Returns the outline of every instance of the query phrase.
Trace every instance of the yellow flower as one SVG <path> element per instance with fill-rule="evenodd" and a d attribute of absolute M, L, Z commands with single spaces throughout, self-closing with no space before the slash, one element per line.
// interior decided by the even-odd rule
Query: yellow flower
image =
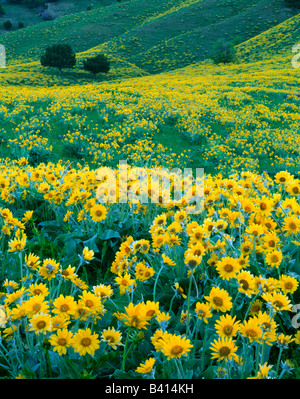
<path fill-rule="evenodd" d="M 89 248 L 88 247 L 84 247 L 83 252 L 83 256 L 85 260 L 90 261 L 92 260 L 94 256 L 94 252 L 93 250 L 89 250 Z"/>
<path fill-rule="evenodd" d="M 90 215 L 93 221 L 98 222 L 105 220 L 107 214 L 107 210 L 105 206 L 101 204 L 97 204 L 93 206 L 89 209 Z"/>
<path fill-rule="evenodd" d="M 281 333 L 277 335 L 277 342 L 279 345 L 286 346 L 295 340 L 296 339 L 289 335 L 286 335 Z"/>
<path fill-rule="evenodd" d="M 235 345 L 235 341 L 230 337 L 222 337 L 215 340 L 214 340 L 210 347 L 210 348 L 212 352 L 212 359 L 217 359 L 217 361 L 225 360 L 225 361 L 233 359 L 238 348 Z"/>
<path fill-rule="evenodd" d="M 176 264 L 176 262 L 171 259 L 163 253 L 162 255 L 163 263 L 166 265 L 171 266 L 175 266 Z"/>
<path fill-rule="evenodd" d="M 252 304 L 250 308 L 249 315 L 249 316 L 253 316 L 257 315 L 260 310 L 261 310 L 263 302 L 261 300 L 257 299 L 252 303 Z"/>
<path fill-rule="evenodd" d="M 138 373 L 143 374 L 148 374 L 152 371 L 155 361 L 156 361 L 155 358 L 150 358 L 145 361 L 145 362 L 140 364 L 135 371 Z"/>
<path fill-rule="evenodd" d="M 125 313 L 114 313 L 114 317 L 115 316 L 127 326 L 139 329 L 146 329 L 148 324 L 148 319 L 145 314 L 144 309 L 143 303 L 139 303 L 136 305 L 132 304 L 134 303 L 129 303 L 128 307 L 125 307 Z"/>
<path fill-rule="evenodd" d="M 156 317 L 156 319 L 159 324 L 166 323 L 171 319 L 171 317 L 169 313 L 161 312 L 160 311 Z"/>
<path fill-rule="evenodd" d="M 95 295 L 94 293 L 84 290 L 82 294 L 79 297 L 78 303 L 79 307 L 81 305 L 83 309 L 88 310 L 91 314 L 95 315 L 104 314 L 104 308 L 102 303 L 101 302 L 101 298 Z"/>
<path fill-rule="evenodd" d="M 185 263 L 188 268 L 193 269 L 201 263 L 201 257 L 195 256 L 197 255 L 187 254 L 185 257 Z"/>
<path fill-rule="evenodd" d="M 58 356 L 65 355 L 67 352 L 67 348 L 71 346 L 72 344 L 72 336 L 73 336 L 72 332 L 67 329 L 68 328 L 65 328 L 61 329 L 57 329 L 56 334 L 52 334 L 49 338 L 49 342 L 53 347 L 53 351 L 55 351 L 60 355 Z"/>
<path fill-rule="evenodd" d="M 269 252 L 266 255 L 266 263 L 270 266 L 278 268 L 280 265 L 282 261 L 282 255 L 281 251 L 277 250 L 273 250 L 275 251 Z"/>
<path fill-rule="evenodd" d="M 243 293 L 247 295 L 247 296 L 251 296 L 254 291 L 255 285 L 255 281 L 253 277 L 250 272 L 246 271 L 241 271 L 236 277 L 237 280 L 239 285 L 238 291 Z"/>
<path fill-rule="evenodd" d="M 216 321 L 215 326 L 217 333 L 220 337 L 232 337 L 236 336 L 237 332 L 238 332 L 239 328 L 240 321 L 234 321 L 236 320 L 236 316 L 226 315 L 221 315 L 220 319 Z"/>
<path fill-rule="evenodd" d="M 17 230 L 16 234 L 16 238 L 10 241 L 9 242 L 8 244 L 10 248 L 9 248 L 8 252 L 18 252 L 23 250 L 26 244 L 26 240 L 27 238 L 26 234 L 22 231 L 21 230 Z"/>
<path fill-rule="evenodd" d="M 173 358 L 179 358 L 184 355 L 188 355 L 187 354 L 193 346 L 192 344 L 191 346 L 190 340 L 185 337 L 170 334 L 167 339 L 162 342 L 161 352 L 167 357 L 167 361 Z"/>
<path fill-rule="evenodd" d="M 218 287 L 212 287 L 212 288 L 209 295 L 204 297 L 210 304 L 212 308 L 222 312 L 225 312 L 230 310 L 232 306 L 231 298 L 226 290 Z"/>
<path fill-rule="evenodd" d="M 256 341 L 260 342 L 260 340 L 263 334 L 263 332 L 260 326 L 259 325 L 259 321 L 257 317 L 253 317 L 248 320 L 249 321 L 244 321 L 244 323 L 240 325 L 240 329 L 239 330 L 242 335 L 248 338 L 250 342 Z"/>
<path fill-rule="evenodd" d="M 29 317 L 31 317 L 36 314 L 41 313 L 48 313 L 49 307 L 48 302 L 45 301 L 45 299 L 43 295 L 35 295 L 23 303 L 24 308 Z"/>
<path fill-rule="evenodd" d="M 49 291 L 46 285 L 42 283 L 39 284 L 37 283 L 33 284 L 32 283 L 29 287 L 29 294 L 34 296 L 35 295 L 43 295 L 45 298 L 49 293 Z"/>
<path fill-rule="evenodd" d="M 55 314 L 52 318 L 52 330 L 55 331 L 57 330 L 66 328 L 70 323 L 71 321 L 64 316 L 60 314 L 56 315 Z"/>
<path fill-rule="evenodd" d="M 285 235 L 287 236 L 298 233 L 300 229 L 300 221 L 298 217 L 293 216 L 289 216 L 284 219 L 283 228 L 282 226 L 284 232 L 286 232 Z"/>
<path fill-rule="evenodd" d="M 284 294 L 291 293 L 291 294 L 295 292 L 297 289 L 299 285 L 299 283 L 296 278 L 291 276 L 285 275 L 282 274 L 279 278 L 279 286 L 281 290 Z"/>
<path fill-rule="evenodd" d="M 31 253 L 29 255 L 25 254 L 25 262 L 27 266 L 35 270 L 37 270 L 41 262 L 39 257 L 38 256 Z"/>
<path fill-rule="evenodd" d="M 124 295 L 126 291 L 128 291 L 130 292 L 135 289 L 136 285 L 136 281 L 135 280 L 131 278 L 130 274 L 126 273 L 125 272 L 124 276 L 120 275 L 119 276 L 115 278 L 115 283 L 119 285 L 120 294 L 123 295 Z"/>
<path fill-rule="evenodd" d="M 277 326 L 273 318 L 271 318 L 269 314 L 266 312 L 259 311 L 256 316 L 257 317 L 259 326 L 261 327 L 264 333 L 264 339 L 268 338 L 269 339 L 276 331 Z"/>
<path fill-rule="evenodd" d="M 211 308 L 209 304 L 197 302 L 196 304 L 195 311 L 199 319 L 203 320 L 206 323 L 208 323 L 208 318 L 210 318 L 212 317 Z"/>
<path fill-rule="evenodd" d="M 119 345 L 121 345 L 121 341 L 122 335 L 120 331 L 116 331 L 113 326 L 112 328 L 108 327 L 110 328 L 103 330 L 101 338 L 102 338 L 101 341 L 103 341 L 107 343 L 108 345 L 114 349 Z"/>
<path fill-rule="evenodd" d="M 80 356 L 86 356 L 84 355 L 89 354 L 93 357 L 95 352 L 99 347 L 100 340 L 98 339 L 99 335 L 95 333 L 93 335 L 89 327 L 88 329 L 79 329 L 77 333 L 75 333 L 72 340 L 71 345 L 73 347 L 75 352 L 79 353 Z"/>
<path fill-rule="evenodd" d="M 144 303 L 142 312 L 144 313 L 144 317 L 148 320 L 150 320 L 155 317 L 160 313 L 159 306 L 159 302 L 156 303 L 148 300 L 145 305 Z"/>
<path fill-rule="evenodd" d="M 272 365 L 268 366 L 267 362 L 263 364 L 265 365 L 259 365 L 259 370 L 256 376 L 254 377 L 248 377 L 248 379 L 264 379 L 268 378 L 268 374 L 270 370 L 273 366 Z"/>
<path fill-rule="evenodd" d="M 44 314 L 40 313 L 33 315 L 33 316 L 30 320 L 31 327 L 30 330 L 35 332 L 35 334 L 44 333 L 48 331 L 51 331 L 52 327 L 51 320 L 51 316 L 48 314 Z"/>
<path fill-rule="evenodd" d="M 60 273 L 63 278 L 67 280 L 71 280 L 77 278 L 77 274 L 75 272 L 75 267 L 73 267 L 70 265 L 65 269 L 60 269 Z"/>
<path fill-rule="evenodd" d="M 294 337 L 294 342 L 298 345 L 300 345 L 300 331 L 297 331 L 297 332 Z"/>
<path fill-rule="evenodd" d="M 58 272 L 60 264 L 53 259 L 45 259 L 43 262 L 42 266 L 39 267 L 38 272 L 39 270 L 39 275 L 46 279 L 50 280 L 55 277 Z"/>
<path fill-rule="evenodd" d="M 63 296 L 61 293 L 60 296 L 53 301 L 53 313 L 57 314 L 58 315 L 63 316 L 68 319 L 73 316 L 75 315 L 77 304 L 73 297 L 68 295 L 69 296 Z"/>
<path fill-rule="evenodd" d="M 96 286 L 93 286 L 93 291 L 95 295 L 101 298 L 101 300 L 104 300 L 112 296 L 113 294 L 113 290 L 111 289 L 111 285 L 108 285 L 100 284 Z"/>
<path fill-rule="evenodd" d="M 281 293 L 274 292 L 272 293 L 266 293 L 262 294 L 262 300 L 263 298 L 266 302 L 270 302 L 276 312 L 278 311 L 282 311 L 286 310 L 287 311 L 291 311 L 292 305 L 290 301 L 287 296 Z"/>
<path fill-rule="evenodd" d="M 259 199 L 257 203 L 259 211 L 259 214 L 264 216 L 268 216 L 271 214 L 273 207 L 273 200 L 268 198 L 268 197 L 265 196 L 260 199 Z"/>
<path fill-rule="evenodd" d="M 22 219 L 23 222 L 26 223 L 32 218 L 33 212 L 34 211 L 29 211 L 25 212 L 25 213 Z"/>
<path fill-rule="evenodd" d="M 238 259 L 233 258 L 229 257 L 225 257 L 216 263 L 216 268 L 222 279 L 230 280 L 232 278 L 236 277 L 236 275 L 239 271 L 241 267 L 239 263 Z"/>
<path fill-rule="evenodd" d="M 184 299 L 188 297 L 184 294 L 184 290 L 179 286 L 179 283 L 175 283 L 175 286 L 174 284 L 177 294 L 178 294 L 184 298 Z"/>

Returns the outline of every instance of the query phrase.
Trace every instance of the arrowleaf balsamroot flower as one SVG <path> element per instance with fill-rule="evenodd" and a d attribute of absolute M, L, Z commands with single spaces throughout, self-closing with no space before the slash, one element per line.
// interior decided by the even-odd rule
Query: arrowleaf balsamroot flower
<path fill-rule="evenodd" d="M 49 341 L 50 343 L 53 347 L 53 351 L 55 351 L 60 355 L 58 356 L 65 355 L 67 352 L 67 348 L 71 346 L 72 344 L 72 339 L 73 333 L 66 328 L 62 328 L 64 329 L 58 329 L 55 334 L 53 334 L 49 337 Z"/>
<path fill-rule="evenodd" d="M 220 361 L 225 360 L 225 361 L 233 359 L 238 348 L 237 347 L 234 340 L 230 337 L 222 337 L 213 341 L 213 342 L 210 347 L 210 348 L 212 352 L 212 359 L 217 359 L 217 361 Z"/>
<path fill-rule="evenodd" d="M 197 302 L 196 304 L 195 311 L 197 315 L 198 319 L 202 320 L 206 323 L 208 323 L 208 318 L 212 318 L 211 307 L 209 304 Z"/>
<path fill-rule="evenodd" d="M 184 355 L 186 355 L 190 351 L 193 346 L 190 342 L 190 340 L 185 337 L 182 337 L 178 335 L 175 335 L 169 334 L 166 340 L 163 340 L 161 348 L 161 352 L 167 357 L 167 361 L 173 358 L 179 358 Z"/>
<path fill-rule="evenodd" d="M 240 323 L 239 331 L 241 335 L 248 338 L 250 342 L 256 341 L 259 342 L 263 334 L 262 328 L 260 327 L 259 323 L 259 319 L 256 317 L 251 317 L 249 320 L 245 321 L 241 324 Z"/>
<path fill-rule="evenodd" d="M 241 267 L 239 263 L 239 260 L 234 258 L 228 257 L 226 257 L 217 262 L 216 267 L 217 270 L 222 278 L 228 280 L 235 277 L 238 272 L 239 272 Z"/>
<path fill-rule="evenodd" d="M 89 248 L 88 247 L 84 247 L 83 251 L 82 255 L 83 253 L 83 258 L 87 261 L 91 261 L 94 257 L 94 252 L 93 250 L 89 250 Z"/>
<path fill-rule="evenodd" d="M 99 348 L 99 344 L 100 342 L 98 338 L 100 336 L 96 333 L 92 333 L 90 328 L 86 328 L 88 329 L 79 329 L 74 335 L 71 344 L 74 349 L 75 352 L 79 353 L 80 356 L 84 356 L 87 354 L 94 356 L 95 351 Z"/>
<path fill-rule="evenodd" d="M 106 342 L 111 348 L 116 349 L 118 345 L 121 345 L 122 332 L 115 330 L 114 326 L 113 328 L 109 327 L 108 329 L 103 330 L 101 337 L 101 341 Z"/>
<path fill-rule="evenodd" d="M 221 337 L 235 337 L 238 331 L 239 331 L 239 326 L 240 322 L 238 319 L 236 322 L 236 316 L 231 317 L 233 316 L 226 314 L 228 315 L 221 315 L 219 320 L 216 321 L 215 326 L 216 331 L 220 338 Z"/>
<path fill-rule="evenodd" d="M 105 206 L 101 204 L 97 204 L 93 206 L 92 206 L 89 211 L 91 217 L 94 222 L 99 222 L 105 220 L 107 214 L 107 210 Z"/>
<path fill-rule="evenodd" d="M 144 311 L 144 305 L 143 303 L 139 303 L 136 305 L 130 302 L 128 306 L 129 307 L 125 307 L 125 313 L 114 313 L 115 316 L 127 326 L 139 329 L 146 329 L 148 324 L 148 319 Z"/>
<path fill-rule="evenodd" d="M 151 357 L 152 358 L 147 359 L 145 362 L 140 364 L 135 371 L 138 373 L 143 374 L 150 374 L 153 369 L 156 359 Z"/>
<path fill-rule="evenodd" d="M 209 295 L 204 297 L 210 304 L 212 308 L 218 311 L 224 312 L 229 311 L 232 307 L 232 305 L 231 298 L 226 290 L 218 287 L 212 287 L 212 288 Z"/>
<path fill-rule="evenodd" d="M 74 316 L 76 311 L 77 304 L 73 297 L 69 295 L 65 296 L 64 297 L 61 293 L 60 296 L 56 298 L 53 302 L 53 313 L 64 317 L 68 319 Z"/>
<path fill-rule="evenodd" d="M 48 332 L 46 331 L 51 331 L 52 327 L 51 318 L 52 317 L 48 314 L 39 313 L 32 316 L 30 320 L 30 324 L 31 326 L 30 330 L 35 332 L 35 334 L 44 333 Z"/>

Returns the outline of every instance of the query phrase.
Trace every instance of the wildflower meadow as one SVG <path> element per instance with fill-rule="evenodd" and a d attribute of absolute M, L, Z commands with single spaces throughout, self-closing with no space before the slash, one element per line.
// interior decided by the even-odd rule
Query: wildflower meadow
<path fill-rule="evenodd" d="M 173 53 L 152 66 L 162 48 L 164 58 L 170 41 L 179 46 L 187 31 L 172 39 L 170 31 L 150 55 L 150 44 L 142 43 L 149 58 L 125 53 L 138 47 L 139 39 L 126 42 L 128 33 L 121 24 L 116 32 L 108 25 L 109 32 L 116 34 L 111 44 L 112 69 L 106 78 L 96 78 L 78 70 L 61 73 L 44 71 L 27 42 L 43 35 L 38 24 L 23 30 L 3 34 L 8 65 L 0 69 L 0 379 L 138 379 L 142 380 L 263 379 L 298 379 L 300 375 L 299 347 L 300 341 L 300 281 L 299 70 L 291 65 L 293 40 L 299 31 L 298 14 L 265 29 L 237 46 L 238 63 L 215 65 L 208 59 L 196 62 L 192 56 L 187 66 L 180 57 L 177 64 Z M 134 29 L 163 21 L 185 10 L 196 16 L 199 1 L 173 1 L 141 7 L 139 17 L 128 18 L 128 26 Z M 113 16 L 118 20 L 133 5 L 117 2 L 89 11 L 81 11 L 73 16 L 73 24 L 80 31 L 80 23 L 93 23 L 95 17 L 108 24 Z M 108 47 L 108 41 L 98 45 L 94 35 L 87 50 L 79 41 L 78 59 Z M 49 22 L 53 28 L 49 37 L 55 39 L 72 18 L 71 14 Z M 244 1 L 232 5 L 235 20 L 244 12 Z M 23 41 L 28 47 L 23 55 L 17 51 Z M 229 12 L 224 5 L 224 22 Z M 272 47 L 275 53 L 263 56 Z M 252 1 L 254 8 L 262 2 Z"/>

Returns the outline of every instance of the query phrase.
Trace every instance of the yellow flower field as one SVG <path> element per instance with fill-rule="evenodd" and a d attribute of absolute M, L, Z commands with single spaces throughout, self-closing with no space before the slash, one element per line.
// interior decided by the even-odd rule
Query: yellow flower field
<path fill-rule="evenodd" d="M 134 65 L 115 55 L 111 77 L 106 81 L 95 81 L 78 71 L 57 75 L 44 72 L 38 62 L 19 64 L 11 62 L 0 74 L 0 378 L 19 379 L 76 378 L 123 379 L 297 379 L 300 375 L 299 351 L 300 335 L 298 322 L 300 265 L 300 231 L 299 126 L 300 116 L 299 71 L 291 66 L 291 53 L 282 51 L 271 57 L 259 58 L 257 48 L 272 49 L 274 36 L 283 47 L 287 37 L 273 29 L 238 47 L 239 63 L 214 66 L 209 60 L 163 74 L 149 75 Z M 292 38 L 299 15 L 282 25 L 280 29 Z M 161 17 L 177 10 L 177 2 L 170 0 L 170 11 L 162 6 Z M 80 60 L 98 51 L 96 47 L 78 54 Z M 120 161 L 126 161 L 125 172 L 121 174 Z M 198 3 L 193 0 L 186 0 L 182 7 Z M 179 173 L 186 169 L 192 172 L 183 178 Z M 197 172 L 203 168 L 205 174 L 198 177 Z M 196 191 L 199 184 L 204 192 Z"/>

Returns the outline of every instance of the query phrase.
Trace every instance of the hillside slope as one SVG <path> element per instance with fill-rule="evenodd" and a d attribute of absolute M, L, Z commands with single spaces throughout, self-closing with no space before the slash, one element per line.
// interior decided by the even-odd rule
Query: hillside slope
<path fill-rule="evenodd" d="M 47 46 L 59 42 L 71 44 L 77 53 L 95 54 L 102 51 L 114 59 L 117 58 L 134 65 L 145 72 L 155 73 L 186 66 L 190 64 L 207 58 L 212 45 L 219 38 L 224 37 L 229 40 L 236 39 L 240 42 L 246 41 L 279 24 L 292 16 L 294 12 L 286 7 L 283 0 L 168 0 L 160 1 L 133 0 L 114 3 L 112 5 L 68 15 L 53 21 L 44 22 L 21 30 L 9 33 L 1 37 L 1 43 L 6 47 L 8 64 L 37 61 L 44 50 Z"/>

